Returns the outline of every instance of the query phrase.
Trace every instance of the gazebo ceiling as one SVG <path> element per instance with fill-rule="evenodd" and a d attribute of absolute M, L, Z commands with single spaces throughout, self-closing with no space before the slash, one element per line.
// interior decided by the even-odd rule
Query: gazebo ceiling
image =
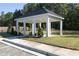
<path fill-rule="evenodd" d="M 41 8 L 37 9 L 27 14 L 25 14 L 27 15 L 20 18 L 14 20 L 16 21 L 17 20 L 19 22 L 21 22 L 25 21 L 27 23 L 31 23 L 35 22 L 38 23 L 42 22 L 46 22 L 46 19 L 50 18 L 50 22 L 59 21 L 63 19 L 64 19 L 64 18 L 51 11 L 47 10 L 49 9 L 44 8 Z"/>

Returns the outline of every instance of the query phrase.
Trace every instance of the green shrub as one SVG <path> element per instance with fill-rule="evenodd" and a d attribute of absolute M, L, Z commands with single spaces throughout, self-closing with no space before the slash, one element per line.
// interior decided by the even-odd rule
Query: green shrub
<path fill-rule="evenodd" d="M 32 36 L 32 32 L 33 31 L 29 32 L 29 36 Z M 37 36 L 37 33 L 33 34 L 36 36 Z"/>
<path fill-rule="evenodd" d="M 39 27 L 38 30 L 37 34 L 38 36 L 39 37 L 43 37 L 43 32 L 42 28 Z"/>

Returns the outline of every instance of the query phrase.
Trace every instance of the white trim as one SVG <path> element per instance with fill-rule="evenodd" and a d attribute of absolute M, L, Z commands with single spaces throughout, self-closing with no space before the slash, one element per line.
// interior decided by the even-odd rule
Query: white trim
<path fill-rule="evenodd" d="M 15 21 L 19 19 L 26 18 L 33 17 L 37 16 L 35 17 L 42 15 L 50 15 L 54 17 L 60 18 L 61 19 L 65 19 L 63 17 L 54 15 L 49 13 L 43 13 L 45 14 L 41 14 L 30 16 L 28 16 L 20 18 L 15 19 Z"/>
<path fill-rule="evenodd" d="M 45 14 L 41 14 L 30 16 L 28 16 L 20 18 L 15 19 L 15 21 L 19 19 L 27 18 L 36 17 L 37 17 L 41 15 L 48 15 L 48 13 L 43 13 Z"/>
<path fill-rule="evenodd" d="M 58 21 L 59 21 L 65 18 L 57 16 L 56 16 L 52 14 L 48 13 L 44 13 L 46 14 L 42 14 L 31 16 L 20 18 L 14 20 L 20 22 L 26 21 L 24 22 L 28 23 L 32 23 L 36 21 L 36 23 L 39 23 L 46 22 L 46 17 L 50 15 L 51 16 L 56 18 L 58 19 L 54 19 L 55 22 L 55 20 Z M 53 20 L 52 20 L 52 21 L 53 21 Z"/>
<path fill-rule="evenodd" d="M 56 17 L 61 19 L 65 19 L 63 17 L 54 15 L 49 13 L 47 14 L 54 17 Z"/>

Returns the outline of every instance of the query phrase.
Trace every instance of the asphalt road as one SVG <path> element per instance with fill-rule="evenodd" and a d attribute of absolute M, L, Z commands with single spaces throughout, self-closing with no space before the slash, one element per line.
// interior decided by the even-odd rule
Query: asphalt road
<path fill-rule="evenodd" d="M 23 51 L 19 49 L 9 46 L 0 42 L 0 56 L 34 56 L 34 55 L 28 52 Z"/>

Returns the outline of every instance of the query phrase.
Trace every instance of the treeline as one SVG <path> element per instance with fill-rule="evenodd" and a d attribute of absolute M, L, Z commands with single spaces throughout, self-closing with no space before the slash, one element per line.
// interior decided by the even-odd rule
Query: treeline
<path fill-rule="evenodd" d="M 75 3 L 68 4 L 58 3 L 40 3 L 42 4 L 38 3 L 27 3 L 29 4 L 25 4 L 22 10 L 15 10 L 15 12 L 14 13 L 10 12 L 9 12 L 5 14 L 2 13 L 0 19 L 1 17 L 0 24 L 1 26 L 9 26 L 9 27 L 13 25 L 15 25 L 14 19 L 17 18 L 24 16 L 27 16 L 25 15 L 35 9 L 44 7 L 60 15 L 65 18 L 63 21 L 63 26 L 64 30 L 79 30 L 79 4 Z M 53 23 L 53 27 L 59 29 L 59 23 L 55 23 L 54 25 Z M 27 24 L 28 26 L 31 24 Z M 3 24 L 1 24 L 1 23 L 2 23 Z"/>

